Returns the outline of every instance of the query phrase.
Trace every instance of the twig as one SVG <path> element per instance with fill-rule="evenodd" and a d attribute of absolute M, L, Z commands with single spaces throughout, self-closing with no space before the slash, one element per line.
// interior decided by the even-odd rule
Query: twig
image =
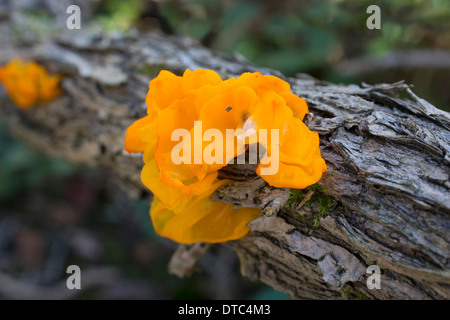
<path fill-rule="evenodd" d="M 198 263 L 211 247 L 211 244 L 198 242 L 192 245 L 180 245 L 172 257 L 169 264 L 169 273 L 176 275 L 181 278 L 189 276 L 194 272 L 196 267 Z"/>
<path fill-rule="evenodd" d="M 313 190 L 309 190 L 304 198 L 301 202 L 297 207 L 296 209 L 298 210 L 302 208 L 307 201 L 309 201 L 314 193 L 314 191 Z"/>

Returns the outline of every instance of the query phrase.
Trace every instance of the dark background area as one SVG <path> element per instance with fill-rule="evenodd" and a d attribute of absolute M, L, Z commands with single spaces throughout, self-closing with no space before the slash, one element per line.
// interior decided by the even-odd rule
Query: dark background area
<path fill-rule="evenodd" d="M 201 263 L 198 273 L 187 279 L 180 279 L 167 273 L 167 264 L 177 245 L 154 234 L 148 214 L 149 202 L 129 200 L 106 171 L 76 166 L 37 153 L 9 135 L 0 120 L 0 272 L 28 288 L 35 286 L 53 288 L 66 280 L 66 267 L 72 264 L 80 265 L 82 276 L 90 272 L 96 275 L 94 281 L 88 282 L 76 299 L 123 299 L 138 298 L 161 299 L 285 299 L 288 297 L 260 283 L 254 283 L 240 276 L 238 259 L 232 251 L 221 245 L 214 246 Z M 442 110 L 450 111 L 450 92 L 447 88 L 450 76 L 450 0 L 346 1 L 293 1 L 283 0 L 271 1 L 203 0 L 181 1 L 105 0 L 97 2 L 92 22 L 100 30 L 127 32 L 134 27 L 144 32 L 161 32 L 171 35 L 182 35 L 196 39 L 211 49 L 247 60 L 254 64 L 279 70 L 289 77 L 303 72 L 334 83 L 390 83 L 403 80 L 413 85 L 413 91 Z M 376 3 L 381 9 L 381 30 L 370 30 L 366 27 L 367 7 Z M 11 298 L 4 293 L 0 290 L 0 298 Z"/>

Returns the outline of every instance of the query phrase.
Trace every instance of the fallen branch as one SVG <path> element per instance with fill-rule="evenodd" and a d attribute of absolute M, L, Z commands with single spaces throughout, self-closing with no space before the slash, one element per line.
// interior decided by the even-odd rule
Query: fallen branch
<path fill-rule="evenodd" d="M 291 190 L 272 188 L 254 174 L 251 168 L 229 167 L 220 174 L 237 181 L 216 191 L 213 199 L 241 206 L 259 207 L 267 215 L 250 222 L 251 233 L 242 239 L 227 243 L 240 257 L 242 274 L 254 280 L 260 280 L 295 298 L 342 299 L 354 296 L 381 299 L 446 299 L 450 298 L 449 246 L 450 180 L 450 116 L 418 97 L 403 83 L 357 86 L 333 85 L 303 75 L 287 79 L 294 93 L 306 99 L 310 108 L 308 127 L 320 134 L 322 154 L 329 169 L 318 184 L 321 192 L 314 192 L 309 204 L 298 208 L 287 204 Z M 48 104 L 25 111 L 17 109 L 4 94 L 0 94 L 0 115 L 12 132 L 32 146 L 48 154 L 60 156 L 71 162 L 108 167 L 131 197 L 142 197 L 146 191 L 140 180 L 142 159 L 122 151 L 126 127 L 145 114 L 145 98 L 150 80 L 163 68 L 179 73 L 187 69 L 206 68 L 217 70 L 225 79 L 251 70 L 282 76 L 274 71 L 252 66 L 247 63 L 220 56 L 185 38 L 135 33 L 110 35 L 67 32 L 52 36 L 26 38 L 25 46 L 22 32 L 11 36 L 12 23 L 7 19 L 0 20 L 0 64 L 16 56 L 27 57 L 45 64 L 50 70 L 66 73 L 63 82 L 64 96 Z M 366 284 L 368 266 L 374 264 L 381 268 L 381 290 L 369 290 Z M 323 207 L 321 197 L 332 198 L 328 208 Z M 320 227 L 316 229 L 314 221 L 319 221 Z"/>

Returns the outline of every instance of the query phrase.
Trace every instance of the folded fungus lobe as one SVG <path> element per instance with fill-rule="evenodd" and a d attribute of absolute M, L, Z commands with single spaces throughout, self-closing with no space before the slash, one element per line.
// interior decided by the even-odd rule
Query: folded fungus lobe
<path fill-rule="evenodd" d="M 146 116 L 132 124 L 127 130 L 125 141 L 125 151 L 143 154 L 144 165 L 141 175 L 142 182 L 155 194 L 150 213 L 155 230 L 158 234 L 180 243 L 189 244 L 200 241 L 213 243 L 239 239 L 249 232 L 247 223 L 262 214 L 255 208 L 234 209 L 233 205 L 212 201 L 209 196 L 219 187 L 232 181 L 218 178 L 218 171 L 239 156 L 245 153 L 251 144 L 259 144 L 264 151 L 255 171 L 271 186 L 303 189 L 317 182 L 326 170 L 326 165 L 320 154 L 318 134 L 310 131 L 302 121 L 308 110 L 305 100 L 290 92 L 290 85 L 277 77 L 258 73 L 245 73 L 238 77 L 224 80 L 213 70 L 199 69 L 194 71 L 186 70 L 182 76 L 177 76 L 168 71 L 162 70 L 157 77 L 150 82 L 146 103 L 148 107 Z M 268 173 L 264 169 L 270 165 L 270 161 L 277 161 L 277 171 Z M 205 154 L 211 154 L 214 162 L 201 157 Z M 262 134 L 268 131 L 276 131 L 278 135 Z M 214 132 L 214 142 L 211 136 L 205 139 L 209 132 Z M 174 159 L 174 149 L 182 160 Z M 233 130 L 239 134 L 229 134 L 229 130 Z M 278 158 L 270 158 L 276 153 Z"/>

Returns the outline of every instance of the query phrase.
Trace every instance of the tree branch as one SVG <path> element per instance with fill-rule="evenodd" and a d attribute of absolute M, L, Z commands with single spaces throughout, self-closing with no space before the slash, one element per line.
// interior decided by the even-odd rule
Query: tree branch
<path fill-rule="evenodd" d="M 220 175 L 234 178 L 237 182 L 220 188 L 213 196 L 216 200 L 261 208 L 266 215 L 251 222 L 251 233 L 242 239 L 227 243 L 240 257 L 242 274 L 253 280 L 258 279 L 296 298 L 345 299 L 350 292 L 360 297 L 383 299 L 446 299 L 450 298 L 449 246 L 450 180 L 450 116 L 414 95 L 405 83 L 343 86 L 322 82 L 305 75 L 287 79 L 294 93 L 306 99 L 310 108 L 309 129 L 320 133 L 322 154 L 329 169 L 318 184 L 321 191 L 313 193 L 310 205 L 286 204 L 291 190 L 271 188 L 248 168 L 227 167 Z M 247 63 L 218 55 L 185 38 L 136 33 L 106 35 L 67 31 L 54 36 L 30 37 L 24 32 L 12 35 L 12 27 L 17 29 L 8 16 L 0 19 L 0 64 L 16 56 L 27 57 L 45 64 L 52 71 L 66 73 L 63 82 L 64 96 L 48 104 L 22 111 L 15 107 L 4 94 L 0 94 L 0 114 L 12 132 L 36 148 L 46 153 L 60 156 L 71 162 L 107 167 L 115 173 L 119 181 L 132 197 L 140 197 L 146 190 L 140 181 L 141 157 L 128 154 L 122 150 L 126 127 L 145 114 L 145 98 L 150 80 L 163 68 L 180 73 L 186 69 L 206 68 L 215 70 L 225 78 L 255 71 L 281 76 L 278 72 L 255 67 Z M 382 269 L 381 290 L 368 290 L 366 268 L 375 263 Z M 321 209 L 321 197 L 332 197 L 327 216 L 317 216 Z M 314 221 L 319 221 L 320 227 L 316 229 Z"/>

